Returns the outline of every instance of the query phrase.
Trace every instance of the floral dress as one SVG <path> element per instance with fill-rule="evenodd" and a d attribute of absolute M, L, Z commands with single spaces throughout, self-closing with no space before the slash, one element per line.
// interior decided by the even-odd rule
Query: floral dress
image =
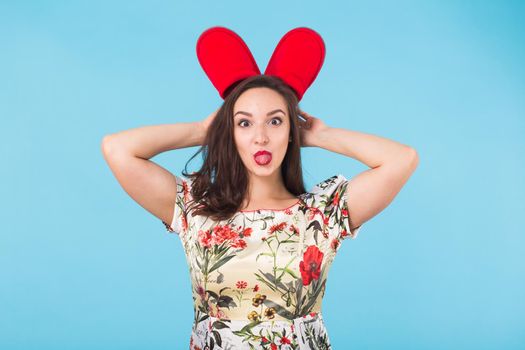
<path fill-rule="evenodd" d="M 339 173 L 315 185 L 312 190 L 299 196 L 296 204 L 284 209 L 264 209 L 238 212 L 228 220 L 216 221 L 204 216 L 191 216 L 186 209 L 186 205 L 191 198 L 191 180 L 177 177 L 177 196 L 171 225 L 162 221 L 169 233 L 177 233 L 183 245 L 189 268 L 193 294 L 194 318 L 190 340 L 190 350 L 218 349 L 301 349 L 332 349 L 321 312 L 321 305 L 330 266 L 343 239 L 349 238 L 355 239 L 362 225 L 351 231 L 346 196 L 349 181 Z"/>

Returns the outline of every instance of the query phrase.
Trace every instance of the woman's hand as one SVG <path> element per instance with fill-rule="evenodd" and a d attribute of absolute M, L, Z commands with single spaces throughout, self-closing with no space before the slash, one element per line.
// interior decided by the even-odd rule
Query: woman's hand
<path fill-rule="evenodd" d="M 312 147 L 316 146 L 321 133 L 329 128 L 322 120 L 311 115 L 299 109 L 299 113 L 306 121 L 299 119 L 299 123 L 301 143 L 301 147 Z"/>
<path fill-rule="evenodd" d="M 215 117 L 220 107 L 218 109 L 213 112 L 207 117 L 203 120 L 201 121 L 202 127 L 203 125 L 204 134 L 206 134 L 210 124 L 211 124 Z"/>

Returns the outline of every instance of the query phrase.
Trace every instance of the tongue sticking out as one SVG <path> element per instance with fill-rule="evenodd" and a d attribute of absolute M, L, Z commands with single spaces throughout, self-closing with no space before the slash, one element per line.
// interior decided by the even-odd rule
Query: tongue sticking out
<path fill-rule="evenodd" d="M 271 155 L 267 154 L 263 154 L 255 157 L 255 161 L 259 164 L 261 165 L 265 165 L 269 163 L 271 161 L 272 157 Z"/>

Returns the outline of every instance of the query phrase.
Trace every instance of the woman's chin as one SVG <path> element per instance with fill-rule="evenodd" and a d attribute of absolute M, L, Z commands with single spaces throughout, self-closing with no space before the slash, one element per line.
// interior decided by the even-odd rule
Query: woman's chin
<path fill-rule="evenodd" d="M 275 168 L 271 162 L 270 164 L 262 166 L 255 164 L 255 166 L 252 166 L 251 169 L 252 174 L 260 176 L 267 176 L 274 173 L 276 169 Z"/>

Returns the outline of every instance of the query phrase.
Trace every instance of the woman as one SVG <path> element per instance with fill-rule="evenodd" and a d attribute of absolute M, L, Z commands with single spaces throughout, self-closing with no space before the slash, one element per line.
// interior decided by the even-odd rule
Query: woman
<path fill-rule="evenodd" d="M 287 83 L 275 76 L 257 75 L 241 80 L 229 92 L 220 108 L 202 121 L 137 128 L 106 136 L 103 141 L 103 153 L 112 171 L 123 188 L 135 201 L 162 221 L 169 232 L 177 233 L 184 247 L 191 276 L 195 317 L 190 339 L 190 349 L 331 349 L 330 342 L 322 317 L 321 306 L 329 269 L 343 239 L 356 237 L 364 222 L 381 212 L 399 192 L 417 166 L 418 158 L 414 148 L 377 136 L 328 126 L 319 119 L 299 110 L 297 96 Z M 303 185 L 300 154 L 300 147 L 319 147 L 357 159 L 371 168 L 349 180 L 340 173 L 320 182 L 307 192 Z M 200 145 L 205 154 L 201 170 L 190 174 L 183 172 L 185 179 L 176 176 L 148 159 L 162 152 Z"/>

